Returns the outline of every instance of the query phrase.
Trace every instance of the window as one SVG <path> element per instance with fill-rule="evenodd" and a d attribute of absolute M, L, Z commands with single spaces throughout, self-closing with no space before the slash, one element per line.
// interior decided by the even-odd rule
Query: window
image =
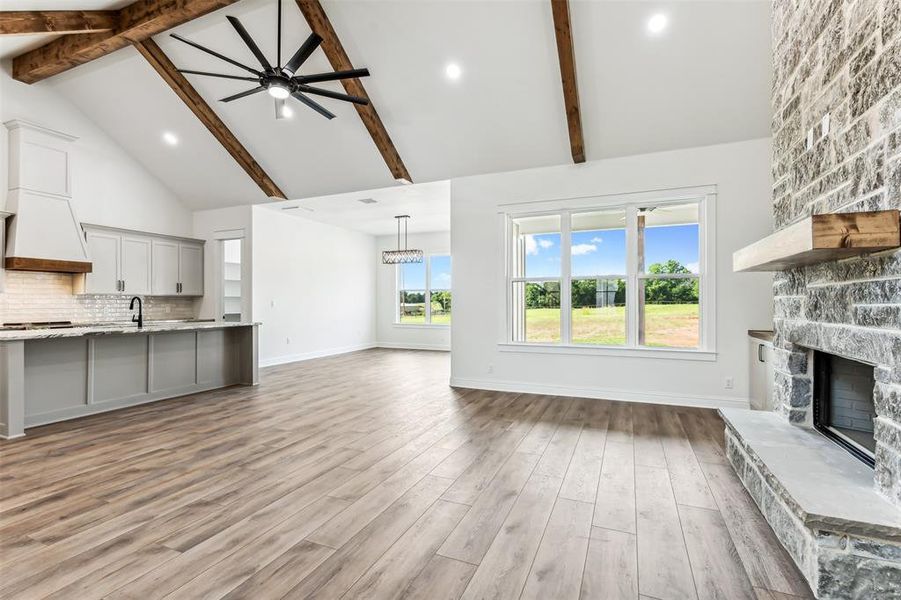
<path fill-rule="evenodd" d="M 512 221 L 513 237 L 513 277 L 511 281 L 514 318 L 513 340 L 517 342 L 561 342 L 561 218 L 559 214 L 516 219 Z"/>
<path fill-rule="evenodd" d="M 584 200 L 581 207 L 507 217 L 509 249 L 507 259 L 509 342 L 524 344 L 549 344 L 574 347 L 651 348 L 710 350 L 713 335 L 703 329 L 705 298 L 703 218 L 709 196 L 671 201 L 659 197 L 615 206 L 593 206 Z"/>
<path fill-rule="evenodd" d="M 643 346 L 694 348 L 699 346 L 699 298 L 700 300 L 698 203 L 639 208 L 637 220 L 639 286 L 638 302 L 639 318 L 638 343 Z"/>
<path fill-rule="evenodd" d="M 571 260 L 571 341 L 575 344 L 591 344 L 621 346 L 626 344 L 627 338 L 626 301 L 626 212 L 622 208 L 617 210 L 574 213 L 571 218 L 570 248 Z"/>
<path fill-rule="evenodd" d="M 451 258 L 447 255 L 427 256 L 422 263 L 398 264 L 397 269 L 398 297 L 397 314 L 397 323 L 402 324 L 437 325 L 449 325 L 451 318 Z"/>

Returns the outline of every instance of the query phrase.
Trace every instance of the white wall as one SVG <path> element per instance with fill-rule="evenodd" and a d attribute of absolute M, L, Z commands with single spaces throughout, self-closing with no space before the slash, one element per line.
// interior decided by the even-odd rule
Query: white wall
<path fill-rule="evenodd" d="M 242 320 L 247 321 L 251 320 L 253 313 L 252 293 L 253 287 L 253 248 L 252 207 L 248 205 L 193 212 L 193 237 L 206 240 L 204 258 L 204 273 L 205 295 L 199 301 L 199 318 L 208 318 L 221 319 L 222 273 L 222 250 L 221 239 L 243 237 L 241 274 L 242 284 Z"/>
<path fill-rule="evenodd" d="M 9 76 L 10 62 L 5 60 L 0 66 L 0 123 L 15 119 L 26 120 L 79 138 L 75 143 L 75 162 L 72 176 L 73 202 L 79 221 L 173 235 L 190 235 L 192 224 L 191 213 L 174 194 L 146 170 L 82 113 L 53 89 L 51 81 L 28 85 L 14 80 Z M 6 201 L 8 158 L 8 133 L 5 127 L 0 127 L 0 209 Z"/>
<path fill-rule="evenodd" d="M 376 274 L 376 244 L 373 236 L 316 222 L 257 206 L 252 208 L 253 232 L 253 320 L 262 322 L 260 333 L 260 361 L 263 366 L 372 347 L 376 344 L 375 304 Z"/>
<path fill-rule="evenodd" d="M 401 325 L 395 324 L 396 296 L 396 267 L 381 264 L 381 251 L 396 248 L 397 240 L 395 235 L 381 236 L 376 239 L 377 251 L 376 259 L 377 263 L 377 335 L 378 343 L 380 347 L 437 350 L 450 350 L 450 328 L 438 326 Z M 450 232 L 435 232 L 409 235 L 408 243 L 409 247 L 422 249 L 426 256 L 433 254 L 448 254 L 450 250 Z"/>
<path fill-rule="evenodd" d="M 748 406 L 748 358 L 747 329 L 772 327 L 772 277 L 766 274 L 731 273 L 731 252 L 771 232 L 770 139 L 759 140 L 544 168 L 455 179 L 451 186 L 451 247 L 453 258 L 454 313 L 452 324 L 452 384 L 471 387 L 654 402 L 714 406 Z M 717 185 L 716 230 L 717 360 L 709 362 L 640 357 L 567 355 L 500 351 L 498 344 L 505 337 L 504 275 L 499 256 L 504 244 L 498 216 L 500 204 L 709 185 Z M 725 378 L 734 378 L 734 389 L 725 389 Z"/>

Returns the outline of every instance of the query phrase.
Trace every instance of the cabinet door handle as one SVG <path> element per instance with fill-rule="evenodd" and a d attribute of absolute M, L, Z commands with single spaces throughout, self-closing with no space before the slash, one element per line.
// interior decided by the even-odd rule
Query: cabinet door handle
<path fill-rule="evenodd" d="M 122 280 L 122 290 L 123 292 L 126 291 L 126 281 L 124 280 Z"/>
<path fill-rule="evenodd" d="M 764 347 L 764 345 L 762 344 L 758 344 L 757 353 L 757 357 L 759 362 L 766 362 L 762 355 L 762 351 Z"/>

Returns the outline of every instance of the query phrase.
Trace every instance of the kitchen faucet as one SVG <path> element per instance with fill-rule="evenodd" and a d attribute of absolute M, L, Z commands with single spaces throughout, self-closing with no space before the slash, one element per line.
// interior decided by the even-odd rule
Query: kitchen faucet
<path fill-rule="evenodd" d="M 137 322 L 137 326 L 139 329 L 143 327 L 143 317 L 142 310 L 143 306 L 141 298 L 136 296 L 130 300 L 129 310 L 134 310 L 134 305 L 136 300 L 138 303 L 138 315 L 132 315 L 132 321 Z"/>

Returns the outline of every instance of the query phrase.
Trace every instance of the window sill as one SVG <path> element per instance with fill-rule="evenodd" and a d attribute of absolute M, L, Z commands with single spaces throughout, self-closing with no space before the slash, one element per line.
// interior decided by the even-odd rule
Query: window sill
<path fill-rule="evenodd" d="M 546 354 L 629 357 L 711 362 L 716 360 L 718 354 L 714 351 L 706 351 L 690 349 L 662 348 L 628 348 L 608 346 L 591 346 L 508 342 L 498 344 L 498 350 L 502 352 L 512 352 Z"/>
<path fill-rule="evenodd" d="M 448 329 L 451 327 L 449 325 L 439 324 L 425 324 L 403 323 L 393 323 L 392 326 L 396 328 L 424 329 Z"/>

